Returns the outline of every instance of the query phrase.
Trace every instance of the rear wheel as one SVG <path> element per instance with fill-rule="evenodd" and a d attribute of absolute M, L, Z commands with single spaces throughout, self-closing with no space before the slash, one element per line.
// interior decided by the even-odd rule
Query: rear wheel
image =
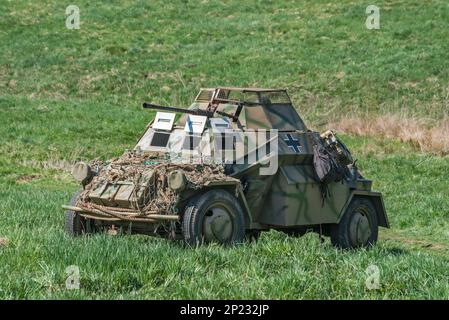
<path fill-rule="evenodd" d="M 244 220 L 243 211 L 236 198 L 228 192 L 224 190 L 219 189 L 209 191 L 193 199 L 187 206 L 184 213 L 182 228 L 184 239 L 188 244 L 195 245 L 214 242 L 222 244 L 229 244 L 240 243 L 244 240 L 245 236 Z"/>
<path fill-rule="evenodd" d="M 65 231 L 69 234 L 73 236 L 79 236 L 83 234 L 92 233 L 94 232 L 94 224 L 93 220 L 82 217 L 79 213 L 71 210 L 65 210 Z M 80 192 L 75 193 L 72 198 L 70 202 L 70 206 L 76 206 L 79 197 L 82 191 L 78 191 Z"/>
<path fill-rule="evenodd" d="M 354 198 L 351 202 L 344 214 L 339 224 L 331 227 L 331 241 L 334 246 L 345 248 L 353 248 L 368 247 L 373 245 L 376 243 L 378 236 L 378 223 L 375 209 L 371 201 L 365 198 Z"/>

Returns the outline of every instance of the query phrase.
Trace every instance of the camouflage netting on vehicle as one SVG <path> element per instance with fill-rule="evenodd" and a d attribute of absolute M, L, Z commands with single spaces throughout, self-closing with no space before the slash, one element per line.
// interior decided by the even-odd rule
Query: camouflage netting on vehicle
<path fill-rule="evenodd" d="M 195 189 L 202 188 L 207 182 L 226 179 L 223 166 L 214 164 L 179 164 L 171 163 L 161 154 L 153 153 L 146 156 L 133 151 L 123 153 L 122 157 L 105 162 L 94 160 L 89 164 L 96 173 L 79 198 L 79 206 L 97 211 L 120 218 L 124 214 L 138 211 L 142 217 L 149 214 L 177 214 L 176 204 L 178 203 L 178 194 L 168 187 L 168 175 L 175 170 L 182 170 L 186 179 L 186 188 Z"/>

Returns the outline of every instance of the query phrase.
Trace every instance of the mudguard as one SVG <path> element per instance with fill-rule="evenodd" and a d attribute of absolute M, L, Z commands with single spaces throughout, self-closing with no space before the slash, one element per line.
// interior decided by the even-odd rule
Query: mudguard
<path fill-rule="evenodd" d="M 344 213 L 354 197 L 362 197 L 369 198 L 372 202 L 376 210 L 378 222 L 378 225 L 382 227 L 389 228 L 390 226 L 386 212 L 381 192 L 368 191 L 358 190 L 353 190 L 348 200 L 345 205 L 341 211 L 338 221 L 339 223 Z"/>

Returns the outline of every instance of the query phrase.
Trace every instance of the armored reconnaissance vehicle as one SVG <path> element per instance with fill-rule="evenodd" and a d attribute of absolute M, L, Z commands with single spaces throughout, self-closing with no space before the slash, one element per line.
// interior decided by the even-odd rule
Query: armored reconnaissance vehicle
<path fill-rule="evenodd" d="M 84 188 L 72 198 L 70 205 L 65 205 L 66 231 L 74 236 L 104 230 L 119 229 L 125 232 L 150 234 L 183 240 L 190 245 L 214 242 L 225 244 L 242 242 L 246 239 L 256 239 L 263 230 L 275 229 L 291 235 L 299 235 L 312 231 L 331 238 L 332 244 L 344 248 L 372 246 L 377 240 L 379 226 L 389 227 L 381 194 L 371 190 L 372 182 L 362 176 L 348 150 L 331 130 L 321 134 L 308 129 L 294 107 L 285 89 L 221 88 L 201 89 L 192 105 L 187 109 L 144 103 L 143 107 L 158 111 L 133 149 L 127 151 L 120 157 L 106 162 L 95 160 L 88 164 L 81 162 L 74 166 L 72 173 Z M 182 113 L 178 120 L 176 113 Z"/>

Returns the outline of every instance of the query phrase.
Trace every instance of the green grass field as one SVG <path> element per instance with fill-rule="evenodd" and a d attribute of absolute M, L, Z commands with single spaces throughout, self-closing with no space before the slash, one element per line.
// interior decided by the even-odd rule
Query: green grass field
<path fill-rule="evenodd" d="M 374 180 L 374 188 L 383 193 L 392 229 L 382 231 L 378 245 L 371 250 L 345 251 L 334 249 L 329 242 L 321 243 L 314 233 L 297 239 L 274 231 L 263 234 L 259 242 L 228 248 L 212 246 L 186 250 L 181 244 L 151 237 L 101 234 L 75 239 L 64 234 L 62 206 L 78 188 L 67 170 L 75 160 L 117 157 L 127 148 L 131 148 L 152 115 L 139 107 L 144 100 L 163 104 L 187 106 L 200 88 L 221 85 L 269 87 L 286 87 L 303 118 L 313 128 L 325 128 L 327 123 L 349 113 L 368 118 L 386 114 L 402 114 L 432 123 L 447 118 L 449 107 L 449 4 L 445 1 L 381 1 L 362 3 L 351 1 L 224 1 L 109 1 L 99 4 L 84 0 L 73 1 L 80 9 L 81 29 L 69 31 L 65 26 L 65 8 L 69 3 L 24 0 L 0 2 L 0 299 L 22 298 L 153 299 L 170 298 L 379 299 L 449 299 L 449 156 L 438 156 L 418 150 L 414 144 L 375 136 L 343 136 L 364 174 Z M 370 3 L 380 7 L 381 30 L 369 30 L 365 28 L 366 8 Z M 80 267 L 81 289 L 66 290 L 66 268 L 71 265 Z M 365 285 L 369 265 L 377 265 L 380 271 L 380 289 L 369 290 Z"/>

